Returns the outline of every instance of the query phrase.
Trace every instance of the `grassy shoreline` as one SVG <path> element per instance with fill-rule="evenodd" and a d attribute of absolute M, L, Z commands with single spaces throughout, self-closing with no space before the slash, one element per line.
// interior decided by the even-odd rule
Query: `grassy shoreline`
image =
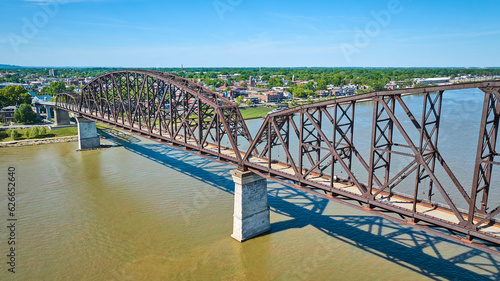
<path fill-rule="evenodd" d="M 243 108 L 239 108 L 243 118 L 244 119 L 246 120 L 259 118 L 264 117 L 268 114 L 269 111 L 273 110 L 273 108 L 261 107 L 247 107 Z"/>
<path fill-rule="evenodd" d="M 49 130 L 46 135 L 35 138 L 26 138 L 24 134 L 28 129 L 14 129 L 15 130 L 20 134 L 19 138 L 15 140 L 10 137 L 10 132 L 12 129 L 0 130 L 0 142 L 10 142 L 14 141 L 33 140 L 41 140 L 45 139 L 63 137 L 74 136 L 78 136 L 78 131 L 76 127 L 68 127 L 64 128 L 61 128 Z"/>

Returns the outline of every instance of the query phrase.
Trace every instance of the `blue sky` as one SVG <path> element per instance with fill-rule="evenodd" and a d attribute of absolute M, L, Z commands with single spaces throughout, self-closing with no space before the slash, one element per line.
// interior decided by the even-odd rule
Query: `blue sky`
<path fill-rule="evenodd" d="M 301 67 L 342 67 L 347 66 L 370 67 L 500 67 L 500 21 L 498 17 L 500 1 L 494 0 L 463 1 L 373 0 L 350 1 L 338 0 L 319 1 L 201 0 L 182 1 L 120 0 L 1 0 L 0 5 L 0 64 L 11 64 L 27 66 L 92 66 L 115 67 L 177 67 L 182 64 L 186 67 L 259 67 Z"/>

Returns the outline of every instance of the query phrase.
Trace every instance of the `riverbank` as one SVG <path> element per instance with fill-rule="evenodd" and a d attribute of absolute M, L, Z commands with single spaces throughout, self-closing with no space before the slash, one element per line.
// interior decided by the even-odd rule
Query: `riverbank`
<path fill-rule="evenodd" d="M 61 128 L 55 128 L 48 130 L 46 134 L 42 136 L 39 136 L 35 139 L 30 138 L 26 137 L 26 131 L 31 129 L 30 128 L 24 129 L 14 129 L 0 130 L 0 142 L 11 142 L 28 140 L 45 139 L 50 139 L 62 137 L 77 136 L 78 132 L 77 127 L 65 127 Z M 19 136 L 16 140 L 11 137 L 11 130 L 16 130 Z"/>
<path fill-rule="evenodd" d="M 18 140 L 14 141 L 0 142 L 0 147 L 12 147 L 29 146 L 46 144 L 57 143 L 74 142 L 78 141 L 78 136 L 68 136 L 66 137 L 62 137 L 48 138 L 38 139 Z"/>
<path fill-rule="evenodd" d="M 255 119 L 259 118 L 266 117 L 269 111 L 273 110 L 275 108 L 269 108 L 264 106 L 260 106 L 258 107 L 240 107 L 239 109 L 241 113 L 244 120 Z"/>

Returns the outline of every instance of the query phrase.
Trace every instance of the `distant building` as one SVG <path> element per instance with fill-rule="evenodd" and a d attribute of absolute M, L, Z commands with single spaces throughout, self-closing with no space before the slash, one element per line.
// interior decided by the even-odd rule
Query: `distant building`
<path fill-rule="evenodd" d="M 86 79 L 84 78 L 78 78 L 71 80 L 67 80 L 66 82 L 66 86 L 68 87 L 72 85 L 77 86 L 85 85 L 86 83 Z"/>
<path fill-rule="evenodd" d="M 243 97 L 243 102 L 245 102 L 249 100 L 253 103 L 251 104 L 257 104 L 259 102 L 259 98 L 255 97 L 245 97 L 244 99 Z"/>
<path fill-rule="evenodd" d="M 336 87 L 334 88 L 333 88 L 331 93 L 336 96 L 345 96 L 354 95 L 356 90 L 357 89 L 353 87 L 339 88 L 341 87 Z"/>
<path fill-rule="evenodd" d="M 50 69 L 49 72 L 49 76 L 57 76 L 58 72 L 57 74 L 57 70 L 53 69 Z"/>
<path fill-rule="evenodd" d="M 38 96 L 34 96 L 32 100 L 32 102 L 43 101 L 48 101 L 52 99 L 53 97 L 49 95 L 40 95 Z"/>
<path fill-rule="evenodd" d="M 222 79 L 222 80 L 226 81 L 231 78 L 235 78 L 239 76 L 241 74 L 228 75 L 230 74 L 226 75 L 220 74 L 218 75 L 218 79 Z"/>
<path fill-rule="evenodd" d="M 396 84 L 394 83 L 390 83 L 384 86 L 386 87 L 383 87 L 390 90 L 394 90 L 399 88 L 400 87 Z"/>
<path fill-rule="evenodd" d="M 27 90 L 31 90 L 33 89 L 33 85 L 29 84 L 15 83 L 3 83 L 1 84 L 0 85 L 0 89 L 3 89 L 8 86 L 23 86 L 23 88 Z"/>
<path fill-rule="evenodd" d="M 2 122 L 6 123 L 9 122 L 14 122 L 14 113 L 17 108 L 18 110 L 18 106 L 7 106 L 9 107 L 5 107 L 0 110 L 0 114 L 2 118 Z"/>
<path fill-rule="evenodd" d="M 323 90 L 320 90 L 316 91 L 316 94 L 320 97 L 327 97 L 327 96 L 332 94 L 330 93 L 332 92 Z"/>
<path fill-rule="evenodd" d="M 273 92 L 263 92 L 265 93 L 257 94 L 249 94 L 248 97 L 251 97 L 256 98 L 263 102 L 277 102 L 281 101 L 282 98 L 283 100 L 283 93 Z"/>
<path fill-rule="evenodd" d="M 271 89 L 277 92 L 283 92 L 291 88 L 289 87 L 284 86 L 282 87 L 274 87 Z"/>
<path fill-rule="evenodd" d="M 442 77 L 438 78 L 433 78 L 421 79 L 417 80 L 417 84 L 439 84 L 450 83 L 450 77 Z"/>
<path fill-rule="evenodd" d="M 224 94 L 225 97 L 232 99 L 234 99 L 242 95 L 246 96 L 247 94 L 244 92 L 245 88 L 243 87 L 235 86 L 231 86 Z"/>

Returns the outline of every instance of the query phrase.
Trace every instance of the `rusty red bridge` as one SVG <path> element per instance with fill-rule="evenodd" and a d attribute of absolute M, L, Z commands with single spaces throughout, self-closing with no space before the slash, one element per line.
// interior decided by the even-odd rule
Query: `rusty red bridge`
<path fill-rule="evenodd" d="M 220 95 L 190 81 L 167 73 L 141 70 L 128 70 L 108 73 L 96 78 L 84 87 L 81 94 L 59 94 L 56 99 L 56 109 L 76 113 L 79 117 L 107 124 L 152 138 L 171 146 L 215 160 L 237 165 L 241 175 L 248 171 L 266 178 L 402 223 L 407 224 L 490 253 L 500 254 L 500 206 L 491 205 L 491 197 L 500 196 L 498 186 L 491 186 L 493 168 L 500 164 L 496 150 L 500 113 L 500 81 L 480 82 L 376 92 L 334 99 L 300 106 L 268 115 L 256 135 L 252 137 L 237 105 Z M 472 185 L 462 185 L 441 154 L 438 146 L 443 94 L 448 90 L 479 88 L 485 95 L 477 147 L 470 147 L 476 151 Z M 371 100 L 373 109 L 370 147 L 356 147 L 354 140 L 355 110 L 357 103 Z M 424 97 L 422 112 L 414 114 L 405 103 L 403 95 L 420 92 Z M 396 156 L 407 160 L 403 166 L 391 165 L 391 160 Z M 354 172 L 353 165 L 360 167 L 361 172 Z M 404 121 L 395 111 L 404 112 Z"/>

